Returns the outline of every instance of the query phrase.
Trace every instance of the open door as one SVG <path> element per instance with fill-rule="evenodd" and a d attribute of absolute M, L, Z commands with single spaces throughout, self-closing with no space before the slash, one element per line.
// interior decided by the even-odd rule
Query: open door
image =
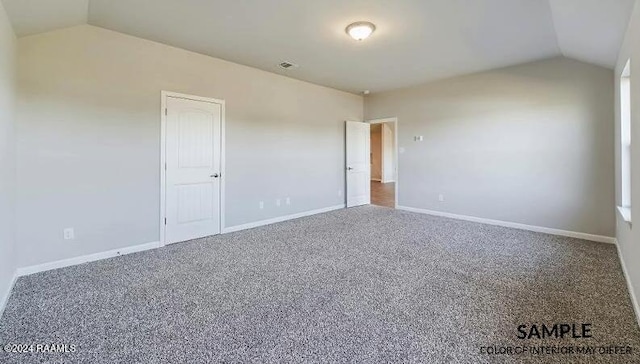
<path fill-rule="evenodd" d="M 346 189 L 347 207 L 351 207 L 370 204 L 370 176 L 371 172 L 370 157 L 370 124 L 362 122 L 358 122 L 346 121 L 346 178 L 347 184 Z"/>

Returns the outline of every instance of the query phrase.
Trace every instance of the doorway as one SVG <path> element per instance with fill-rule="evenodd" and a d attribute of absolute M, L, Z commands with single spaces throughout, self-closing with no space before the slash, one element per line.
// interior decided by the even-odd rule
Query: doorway
<path fill-rule="evenodd" d="M 162 92 L 161 163 L 161 244 L 170 244 L 218 234 L 222 231 L 223 201 L 223 143 L 224 101 L 174 93 Z"/>
<path fill-rule="evenodd" d="M 397 137 L 397 118 L 388 118 L 386 119 L 378 119 L 369 121 L 370 126 L 370 161 L 371 165 L 370 184 L 370 198 L 371 204 L 392 208 L 395 208 L 397 204 L 397 162 L 398 158 Z"/>

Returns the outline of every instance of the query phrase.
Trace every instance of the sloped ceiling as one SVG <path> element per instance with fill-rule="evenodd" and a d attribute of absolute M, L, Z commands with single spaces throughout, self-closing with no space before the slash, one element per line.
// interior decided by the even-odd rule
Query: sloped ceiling
<path fill-rule="evenodd" d="M 76 25 L 87 24 L 88 18 L 89 0 L 8 0 L 3 2 L 6 10 L 13 25 L 15 33 L 20 36 L 40 33 Z"/>
<path fill-rule="evenodd" d="M 375 92 L 408 86 L 456 75 L 485 70 L 561 55 L 610 68 L 614 66 L 635 0 L 333 0 L 311 1 L 289 0 L 3 0 L 18 37 L 85 23 L 128 34 L 350 92 L 359 92 L 366 89 Z M 362 42 L 352 41 L 343 30 L 349 23 L 361 20 L 373 21 L 378 28 L 371 38 Z M 301 66 L 285 71 L 276 66 L 284 60 Z"/>

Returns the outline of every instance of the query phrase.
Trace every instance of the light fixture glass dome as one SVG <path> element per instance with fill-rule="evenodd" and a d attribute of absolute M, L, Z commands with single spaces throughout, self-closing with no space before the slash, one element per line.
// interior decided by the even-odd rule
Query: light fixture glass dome
<path fill-rule="evenodd" d="M 374 24 L 370 22 L 357 22 L 351 24 L 346 28 L 346 32 L 354 39 L 359 41 L 363 40 L 367 38 L 374 32 L 376 28 Z"/>

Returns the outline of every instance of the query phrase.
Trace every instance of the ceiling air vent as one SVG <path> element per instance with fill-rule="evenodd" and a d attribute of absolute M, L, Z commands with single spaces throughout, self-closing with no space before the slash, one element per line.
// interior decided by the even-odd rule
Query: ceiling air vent
<path fill-rule="evenodd" d="M 298 66 L 299 65 L 289 62 L 283 62 L 279 64 L 280 67 L 284 69 L 297 68 Z"/>

